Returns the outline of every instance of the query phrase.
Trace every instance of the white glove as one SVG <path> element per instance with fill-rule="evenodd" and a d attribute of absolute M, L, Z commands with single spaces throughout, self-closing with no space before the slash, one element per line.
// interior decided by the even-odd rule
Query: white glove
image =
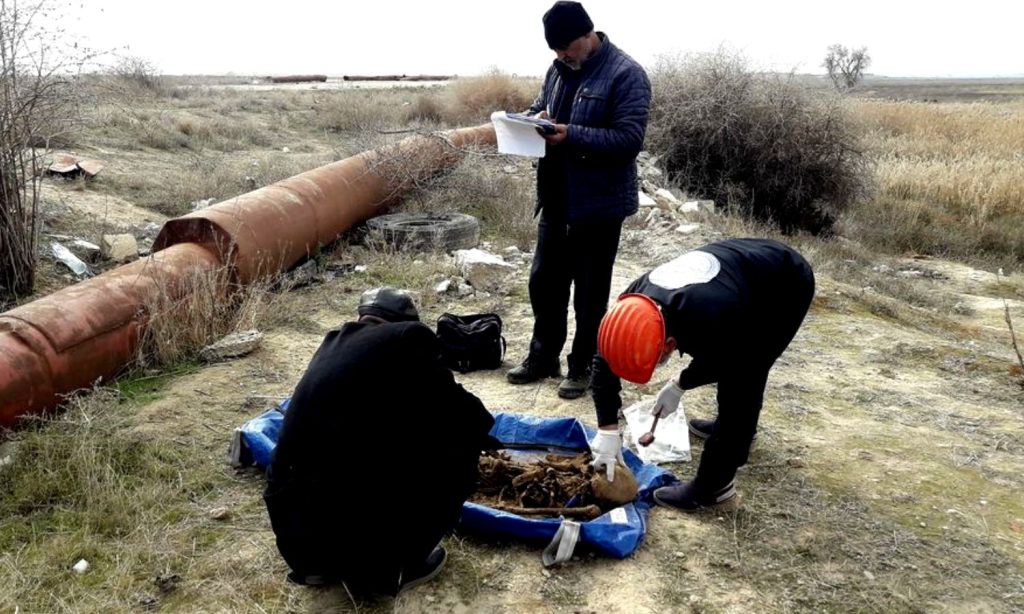
<path fill-rule="evenodd" d="M 599 471 L 604 466 L 606 473 L 606 477 L 609 482 L 614 481 L 616 462 L 623 462 L 621 447 L 621 439 L 618 431 L 598 430 L 596 436 L 589 443 L 594 458 L 590 465 Z"/>
<path fill-rule="evenodd" d="M 671 379 L 660 391 L 657 398 L 653 404 L 651 414 L 658 416 L 661 420 L 666 418 L 677 410 L 680 404 L 683 391 L 679 386 L 675 379 Z"/>

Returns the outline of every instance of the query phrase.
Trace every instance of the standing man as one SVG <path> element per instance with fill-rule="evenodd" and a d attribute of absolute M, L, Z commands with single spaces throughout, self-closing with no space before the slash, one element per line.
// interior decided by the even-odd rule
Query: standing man
<path fill-rule="evenodd" d="M 623 220 L 638 210 L 638 192 L 635 160 L 643 145 L 652 90 L 644 68 L 612 44 L 606 34 L 594 31 L 593 23 L 580 3 L 559 1 L 543 17 L 545 38 L 557 57 L 547 72 L 541 92 L 527 112 L 554 121 L 554 133 L 544 137 L 547 143 L 545 156 L 539 160 L 537 171 L 537 210 L 540 214 L 537 245 L 530 274 L 529 290 L 535 325 L 527 356 L 522 364 L 506 373 L 509 383 L 524 384 L 560 375 L 560 355 L 567 337 L 567 312 L 571 286 L 575 284 L 574 305 L 576 328 L 566 376 L 557 389 L 560 397 L 572 399 L 583 395 L 589 385 L 591 364 L 596 351 L 598 326 L 606 310 L 613 268 Z"/>
<path fill-rule="evenodd" d="M 673 351 L 692 356 L 691 363 L 661 389 L 651 412 L 663 419 L 678 409 L 683 391 L 716 382 L 718 412 L 716 420 L 690 420 L 690 431 L 706 441 L 695 478 L 687 483 L 657 489 L 653 495 L 657 503 L 684 511 L 735 508 L 739 500 L 733 483 L 737 468 L 745 464 L 756 430 L 769 371 L 795 335 L 805 317 L 814 294 L 814 275 L 808 262 L 792 248 L 772 240 L 734 239 L 713 243 L 684 254 L 654 269 L 632 283 L 604 318 L 599 330 L 599 356 L 594 359 L 593 397 L 600 429 L 591 444 L 595 467 L 613 467 L 622 450 L 617 418 L 621 405 L 619 377 L 635 383 L 648 383 L 657 365 L 665 363 Z"/>
<path fill-rule="evenodd" d="M 365 292 L 358 307 L 359 319 L 328 333 L 293 393 L 270 467 L 264 496 L 279 550 L 292 571 L 290 581 L 311 585 L 343 583 L 354 593 L 394 595 L 436 576 L 447 557 L 438 542 L 457 523 L 463 502 L 475 490 L 479 452 L 492 441 L 488 433 L 494 421 L 479 399 L 462 388 L 440 361 L 438 342 L 432 330 L 421 323 L 415 306 L 408 293 L 390 288 L 379 288 Z"/>

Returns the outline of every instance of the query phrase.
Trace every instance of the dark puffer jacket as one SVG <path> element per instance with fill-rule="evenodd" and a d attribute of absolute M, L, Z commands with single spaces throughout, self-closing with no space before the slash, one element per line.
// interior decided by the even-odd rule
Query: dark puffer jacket
<path fill-rule="evenodd" d="M 551 175 L 564 171 L 567 203 L 555 207 L 567 206 L 568 223 L 602 222 L 626 217 L 638 211 L 638 190 L 635 160 L 643 145 L 651 98 L 651 86 L 645 71 L 636 61 L 613 45 L 604 33 L 597 33 L 603 42 L 597 54 L 584 63 L 579 76 L 583 79 L 573 101 L 566 140 L 554 147 L 563 149 L 564 167 L 545 156 L 538 163 L 538 210 L 562 192 L 550 187 L 558 178 Z M 548 71 L 540 94 L 531 106 L 530 114 L 546 110 L 553 118 L 563 91 L 563 75 L 572 70 L 556 60 Z"/>

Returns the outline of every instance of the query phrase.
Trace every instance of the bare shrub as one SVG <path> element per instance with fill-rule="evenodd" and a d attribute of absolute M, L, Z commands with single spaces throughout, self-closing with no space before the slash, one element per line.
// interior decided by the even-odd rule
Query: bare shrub
<path fill-rule="evenodd" d="M 413 121 L 433 123 L 442 123 L 445 109 L 442 101 L 440 97 L 433 93 L 425 93 L 417 96 L 408 108 L 407 117 L 407 121 Z"/>
<path fill-rule="evenodd" d="M 154 64 L 145 58 L 139 56 L 125 55 L 116 58 L 115 63 L 109 69 L 109 74 L 124 83 L 129 84 L 140 89 L 159 93 L 165 89 L 163 80 Z"/>
<path fill-rule="evenodd" d="M 464 125 L 488 121 L 492 112 L 502 110 L 512 112 L 521 111 L 527 108 L 532 101 L 536 92 L 532 82 L 518 79 L 495 68 L 480 76 L 458 79 L 450 87 L 451 102 L 445 117 L 453 125 L 459 124 Z"/>
<path fill-rule="evenodd" d="M 1010 311 L 1008 302 L 1004 298 L 1004 315 L 1005 321 L 1008 327 L 1011 339 L 1011 344 L 1018 360 L 1019 369 L 1014 369 L 1019 377 L 1019 383 L 1022 389 L 1024 389 L 1024 357 L 1019 346 Z"/>
<path fill-rule="evenodd" d="M 405 125 L 405 113 L 401 103 L 408 95 L 408 90 L 396 89 L 351 90 L 330 93 L 318 98 L 315 105 L 315 114 L 313 120 L 316 126 L 326 131 L 347 133 L 381 129 L 390 126 Z"/>
<path fill-rule="evenodd" d="M 0 302 L 29 294 L 33 289 L 35 278 L 36 241 L 38 228 L 39 180 L 42 158 L 46 154 L 52 140 L 71 128 L 78 116 L 76 74 L 81 65 L 62 62 L 58 39 L 40 24 L 47 22 L 53 8 L 45 1 L 16 3 L 0 0 Z"/>
<path fill-rule="evenodd" d="M 734 208 L 755 218 L 774 222 L 786 233 L 804 229 L 816 234 L 831 232 L 838 216 L 863 194 L 867 179 L 865 157 L 861 154 L 853 125 L 841 97 L 801 87 L 791 75 L 781 76 L 753 73 L 744 57 L 721 51 L 714 54 L 693 56 L 682 59 L 661 58 L 652 75 L 654 98 L 647 138 L 648 148 L 661 156 L 671 179 L 694 197 L 714 199 L 719 206 Z"/>

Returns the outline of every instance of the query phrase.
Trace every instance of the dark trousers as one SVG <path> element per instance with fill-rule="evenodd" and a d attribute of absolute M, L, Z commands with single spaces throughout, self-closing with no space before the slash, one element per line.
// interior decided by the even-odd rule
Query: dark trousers
<path fill-rule="evenodd" d="M 801 266 L 796 267 L 787 281 L 779 281 L 777 297 L 769 313 L 764 314 L 762 329 L 767 332 L 760 340 L 752 341 L 750 357 L 736 365 L 719 379 L 717 395 L 718 414 L 711 433 L 705 443 L 694 484 L 698 489 L 710 492 L 726 486 L 734 479 L 737 469 L 746 463 L 752 441 L 756 433 L 768 376 L 771 368 L 788 346 L 799 329 L 808 310 L 814 294 L 814 278 L 810 268 L 801 258 Z"/>
<path fill-rule="evenodd" d="M 534 317 L 534 329 L 529 351 L 530 359 L 546 363 L 558 361 L 567 337 L 567 314 L 571 285 L 575 284 L 574 305 L 576 328 L 568 365 L 570 374 L 581 374 L 587 371 L 596 352 L 598 327 L 607 309 L 613 266 L 617 252 L 623 220 L 590 224 L 569 224 L 562 218 L 550 216 L 544 211 L 539 222 L 537 247 L 533 259 L 529 283 L 529 294 Z"/>

